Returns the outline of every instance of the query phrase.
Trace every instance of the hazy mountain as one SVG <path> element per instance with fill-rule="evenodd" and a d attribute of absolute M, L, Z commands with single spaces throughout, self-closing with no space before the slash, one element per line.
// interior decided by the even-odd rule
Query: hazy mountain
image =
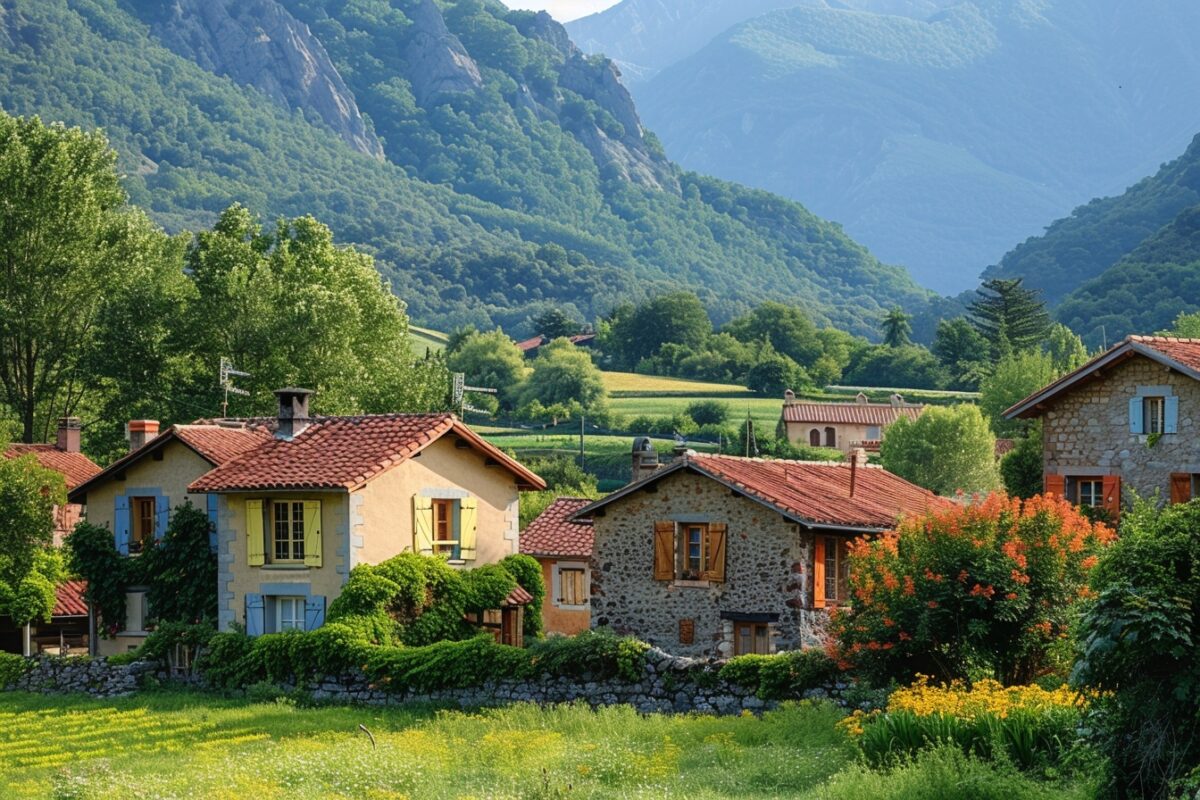
<path fill-rule="evenodd" d="M 441 326 L 502 324 L 518 333 L 529 317 L 555 305 L 589 319 L 619 302 L 677 286 L 695 287 L 721 321 L 766 298 L 790 300 L 853 331 L 874 332 L 881 309 L 897 303 L 920 309 L 929 297 L 901 269 L 882 265 L 836 227 L 781 197 L 684 171 L 668 160 L 656 138 L 646 130 L 611 61 L 585 56 L 547 15 L 509 10 L 493 0 L 354 2 L 327 0 L 0 0 L 0 108 L 105 131 L 118 151 L 131 198 L 172 230 L 208 225 L 227 204 L 239 201 L 265 216 L 312 214 L 332 227 L 339 239 L 370 250 L 417 320 Z"/>
<path fill-rule="evenodd" d="M 669 64 L 648 81 L 631 84 L 646 123 L 659 134 L 669 154 L 685 166 L 796 198 L 821 215 L 835 220 L 887 262 L 904 264 L 925 284 L 949 291 L 971 286 L 979 270 L 1089 197 L 1117 192 L 1182 150 L 1200 123 L 1200 51 L 1193 45 L 1200 30 L 1200 5 L 1186 0 L 965 0 L 925 15 L 929 4 L 907 3 L 904 16 L 876 13 L 882 4 L 806 3 L 762 13 L 753 3 L 700 3 L 696 0 L 629 0 L 603 14 L 574 23 L 573 29 L 589 48 L 657 66 L 645 52 L 662 49 Z M 639 20 L 628 33 L 600 24 L 624 14 Z M 697 18 L 691 12 L 696 5 L 708 9 Z"/>

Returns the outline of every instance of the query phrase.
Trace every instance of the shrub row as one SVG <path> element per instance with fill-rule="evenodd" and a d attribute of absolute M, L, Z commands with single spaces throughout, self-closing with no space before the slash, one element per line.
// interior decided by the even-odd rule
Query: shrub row
<path fill-rule="evenodd" d="M 32 661 L 18 654 L 0 652 L 0 689 L 4 689 L 20 678 L 30 668 Z"/>
<path fill-rule="evenodd" d="M 771 655 L 756 655 L 750 654 L 736 657 L 727 662 L 720 670 L 719 677 L 732 683 L 753 689 L 759 698 L 765 700 L 778 700 L 801 697 L 805 691 L 821 687 L 835 678 L 838 673 L 837 664 L 822 651 L 817 649 L 807 649 Z"/>

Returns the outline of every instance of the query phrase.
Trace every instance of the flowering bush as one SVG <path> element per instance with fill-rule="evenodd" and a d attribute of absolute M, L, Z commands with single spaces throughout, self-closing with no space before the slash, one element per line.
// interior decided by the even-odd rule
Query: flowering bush
<path fill-rule="evenodd" d="M 860 539 L 851 546 L 850 573 L 854 605 L 833 615 L 834 651 L 843 668 L 852 668 L 869 680 L 909 682 L 920 673 L 942 682 L 966 678 L 969 671 L 985 670 L 1005 684 L 1026 683 L 1049 670 L 1053 649 L 1066 638 L 1076 601 L 1089 595 L 1085 578 L 1097 561 L 1097 553 L 1115 537 L 1111 527 L 1087 519 L 1063 499 L 1040 495 L 1025 501 L 995 493 L 985 499 L 905 520 L 896 531 L 873 540 Z"/>
<path fill-rule="evenodd" d="M 968 688 L 963 682 L 956 681 L 946 686 L 931 685 L 926 677 L 921 675 L 913 685 L 893 691 L 885 710 L 868 713 L 857 711 L 842 721 L 841 726 L 859 745 L 869 762 L 878 764 L 895 755 L 910 755 L 926 747 L 948 742 L 957 745 L 965 753 L 991 759 L 1001 750 L 1016 764 L 1025 769 L 1056 761 L 1077 741 L 1076 730 L 1087 699 L 1065 686 L 1048 691 L 1036 685 L 1004 687 L 997 681 L 985 679 Z"/>

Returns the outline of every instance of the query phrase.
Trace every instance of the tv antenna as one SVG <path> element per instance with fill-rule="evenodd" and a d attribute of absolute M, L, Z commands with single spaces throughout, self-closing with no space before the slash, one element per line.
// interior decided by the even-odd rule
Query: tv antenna
<path fill-rule="evenodd" d="M 248 397 L 251 392 L 233 386 L 232 379 L 236 377 L 250 377 L 250 373 L 236 370 L 229 359 L 222 357 L 220 361 L 219 376 L 219 385 L 223 389 L 224 395 L 222 406 L 222 418 L 227 417 L 227 410 L 230 393 Z"/>
<path fill-rule="evenodd" d="M 465 373 L 453 373 L 453 404 L 461 410 L 459 416 L 461 420 L 467 410 L 477 413 L 490 413 L 485 410 L 473 407 L 466 403 L 466 393 L 498 394 L 498 390 L 494 388 L 478 387 L 465 385 Z"/>

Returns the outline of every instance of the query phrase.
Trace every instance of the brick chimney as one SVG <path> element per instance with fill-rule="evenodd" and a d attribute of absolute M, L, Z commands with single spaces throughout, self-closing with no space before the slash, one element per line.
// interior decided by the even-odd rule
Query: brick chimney
<path fill-rule="evenodd" d="M 135 452 L 143 447 L 159 434 L 160 423 L 156 420 L 132 420 L 127 424 L 130 447 L 130 452 Z"/>
<path fill-rule="evenodd" d="M 291 387 L 273 391 L 278 399 L 277 427 L 275 433 L 275 438 L 289 441 L 306 429 L 310 423 L 309 414 L 309 399 L 315 393 L 311 390 L 300 388 Z"/>
<path fill-rule="evenodd" d="M 858 474 L 859 470 L 865 468 L 868 462 L 868 457 L 865 449 L 860 448 L 853 448 L 849 454 L 850 472 L 850 476 L 849 497 L 855 497 Z"/>
<path fill-rule="evenodd" d="M 72 453 L 80 452 L 81 446 L 81 423 L 78 417 L 62 417 L 58 422 L 56 448 L 62 451 Z"/>
<path fill-rule="evenodd" d="M 631 481 L 636 481 L 656 471 L 660 465 L 657 451 L 652 441 L 648 437 L 642 436 L 634 439 L 632 451 L 632 462 Z"/>

